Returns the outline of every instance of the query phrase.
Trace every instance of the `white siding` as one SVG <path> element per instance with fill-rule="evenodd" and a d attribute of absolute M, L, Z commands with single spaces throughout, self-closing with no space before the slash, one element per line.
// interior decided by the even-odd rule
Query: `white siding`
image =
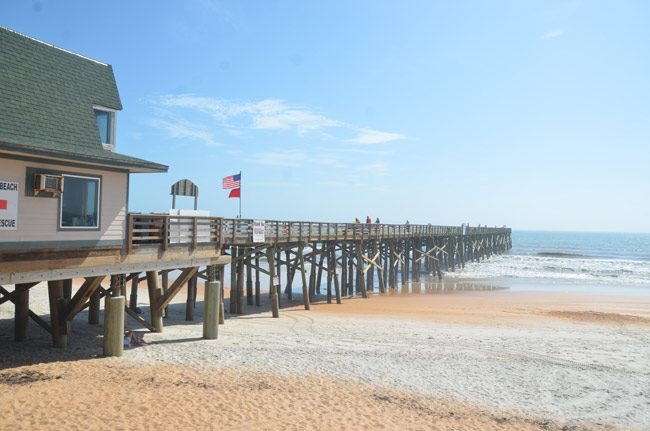
<path fill-rule="evenodd" d="M 0 157 L 0 180 L 14 181 L 19 183 L 18 229 L 14 231 L 0 231 L 0 242 L 69 241 L 92 240 L 124 240 L 126 220 L 126 206 L 128 179 L 128 173 L 94 170 L 58 165 L 6 159 Z M 88 174 L 101 176 L 100 230 L 84 231 L 66 231 L 58 229 L 59 213 L 59 198 L 53 198 L 25 196 L 26 167 L 59 170 L 66 173 Z"/>

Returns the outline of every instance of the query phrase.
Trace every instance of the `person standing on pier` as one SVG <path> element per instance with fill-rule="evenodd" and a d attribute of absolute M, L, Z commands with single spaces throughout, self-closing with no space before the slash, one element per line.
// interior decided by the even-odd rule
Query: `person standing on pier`
<path fill-rule="evenodd" d="M 375 224 L 380 224 L 380 220 L 378 216 L 375 221 Z"/>
<path fill-rule="evenodd" d="M 372 222 L 372 221 L 369 215 L 368 215 L 366 219 L 366 223 L 369 224 L 373 223 Z"/>

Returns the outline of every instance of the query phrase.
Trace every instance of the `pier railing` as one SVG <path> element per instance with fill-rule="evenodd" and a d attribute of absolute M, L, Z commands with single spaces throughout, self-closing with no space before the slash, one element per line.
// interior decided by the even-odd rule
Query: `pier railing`
<path fill-rule="evenodd" d="M 221 247 L 225 245 L 250 244 L 255 242 L 253 233 L 254 219 L 233 219 L 213 217 L 183 216 L 160 214 L 139 214 L 131 213 L 128 217 L 127 252 L 139 247 L 160 247 L 164 250 L 175 247 L 188 247 L 193 248 L 201 246 Z M 399 224 L 330 223 L 322 222 L 288 221 L 264 220 L 264 242 L 271 243 L 311 242 L 315 241 L 334 240 L 343 241 L 396 239 L 428 236 L 481 235 L 509 232 L 509 228 Z"/>

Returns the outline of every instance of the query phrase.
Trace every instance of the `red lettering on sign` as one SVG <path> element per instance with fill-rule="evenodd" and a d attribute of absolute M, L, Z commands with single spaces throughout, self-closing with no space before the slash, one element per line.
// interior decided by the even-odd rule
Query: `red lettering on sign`
<path fill-rule="evenodd" d="M 7 208 L 7 200 L 0 200 L 0 210 L 6 210 Z"/>

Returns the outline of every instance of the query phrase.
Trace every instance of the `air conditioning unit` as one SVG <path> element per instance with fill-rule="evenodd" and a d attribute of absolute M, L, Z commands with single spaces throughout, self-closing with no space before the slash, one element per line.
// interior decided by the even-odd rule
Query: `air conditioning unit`
<path fill-rule="evenodd" d="M 60 195 L 64 190 L 64 180 L 63 176 L 58 175 L 42 174 L 35 174 L 34 186 L 33 190 L 35 196 L 41 193 L 50 193 L 54 195 Z"/>

